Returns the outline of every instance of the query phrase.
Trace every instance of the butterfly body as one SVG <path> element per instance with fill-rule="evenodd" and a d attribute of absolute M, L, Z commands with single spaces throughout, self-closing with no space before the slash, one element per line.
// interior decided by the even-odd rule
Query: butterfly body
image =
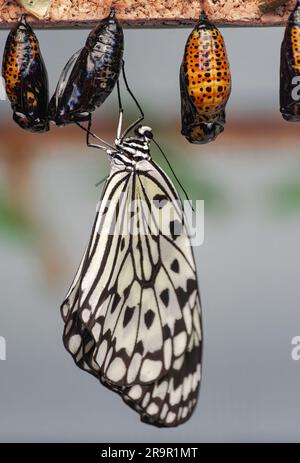
<path fill-rule="evenodd" d="M 182 134 L 192 143 L 207 143 L 213 141 L 220 132 L 224 131 L 225 119 L 225 107 L 230 95 L 231 89 L 231 79 L 229 66 L 224 41 L 220 32 L 213 24 L 209 22 L 206 15 L 202 14 L 199 22 L 190 35 L 187 41 L 180 71 L 180 82 L 181 94 Z"/>
<path fill-rule="evenodd" d="M 111 157 L 111 173 L 106 183 L 95 221 L 90 241 L 70 289 L 61 307 L 62 316 L 65 323 L 64 338 L 65 347 L 72 355 L 77 365 L 95 376 L 107 387 L 118 393 L 124 401 L 140 414 L 142 421 L 161 427 L 175 426 L 184 422 L 190 417 L 196 405 L 200 380 L 201 356 L 201 339 L 200 302 L 194 258 L 185 222 L 181 202 L 173 184 L 164 171 L 155 164 L 151 157 L 149 146 L 152 135 L 151 128 L 143 126 L 139 128 L 135 136 L 116 141 L 116 149 L 108 153 Z"/>
<path fill-rule="evenodd" d="M 296 122 L 300 121 L 300 97 L 299 93 L 300 75 L 300 1 L 298 1 L 294 10 L 291 14 L 286 28 L 281 50 L 280 84 L 280 110 L 284 119 L 288 121 Z M 298 92 L 294 91 L 298 84 Z"/>
<path fill-rule="evenodd" d="M 22 16 L 16 27 L 11 30 L 7 39 L 4 52 L 2 68 L 2 75 L 5 82 L 6 92 L 14 112 L 13 117 L 16 122 L 23 128 L 35 132 L 43 132 L 49 130 L 49 126 L 47 114 L 48 98 L 48 84 L 47 73 L 39 47 L 38 40 L 32 29 L 27 22 L 25 16 Z"/>
<path fill-rule="evenodd" d="M 49 108 L 49 117 L 58 125 L 62 125 L 78 121 L 79 122 L 88 120 L 91 112 L 92 112 L 103 103 L 112 91 L 118 79 L 122 64 L 123 52 L 123 31 L 115 16 L 114 9 L 109 16 L 102 21 L 97 27 L 92 30 L 87 39 L 85 46 L 78 52 L 73 55 L 63 71 L 55 93 L 50 101 Z M 70 73 L 69 77 L 66 76 L 69 71 Z"/>

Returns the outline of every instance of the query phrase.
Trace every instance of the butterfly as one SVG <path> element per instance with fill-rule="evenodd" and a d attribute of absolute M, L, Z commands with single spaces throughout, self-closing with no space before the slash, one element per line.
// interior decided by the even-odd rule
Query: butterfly
<path fill-rule="evenodd" d="M 105 184 L 88 245 L 67 295 L 61 306 L 61 313 L 65 324 L 63 336 L 64 345 L 78 366 L 96 377 L 108 388 L 119 394 L 128 405 L 138 412 L 143 422 L 160 427 L 176 426 L 188 420 L 196 406 L 201 375 L 202 332 L 201 325 L 201 306 L 194 258 L 181 201 L 173 183 L 165 172 L 152 159 L 150 149 L 153 133 L 150 127 L 134 123 L 121 135 L 122 115 L 121 111 L 115 144 L 110 146 L 89 144 L 105 150 L 111 162 L 111 172 Z M 127 136 L 134 126 L 134 135 Z"/>

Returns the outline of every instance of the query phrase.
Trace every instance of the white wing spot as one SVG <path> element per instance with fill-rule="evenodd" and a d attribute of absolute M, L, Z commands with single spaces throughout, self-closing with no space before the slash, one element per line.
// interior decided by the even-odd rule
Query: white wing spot
<path fill-rule="evenodd" d="M 182 413 L 182 418 L 185 418 L 186 417 L 188 412 L 188 408 L 186 407 L 184 407 Z"/>
<path fill-rule="evenodd" d="M 163 406 L 160 417 L 164 420 L 167 414 L 168 410 L 168 405 L 165 403 Z"/>
<path fill-rule="evenodd" d="M 134 385 L 130 390 L 128 396 L 134 400 L 139 400 L 142 394 L 142 390 L 141 386 L 137 385 Z"/>
<path fill-rule="evenodd" d="M 81 314 L 82 319 L 86 324 L 89 320 L 90 316 L 90 311 L 88 309 L 84 309 Z"/>
<path fill-rule="evenodd" d="M 182 355 L 182 356 L 176 359 L 173 363 L 173 368 L 176 370 L 180 370 L 183 364 L 184 360 L 184 355 Z"/>
<path fill-rule="evenodd" d="M 175 420 L 176 416 L 175 413 L 171 412 L 169 412 L 167 416 L 166 421 L 167 423 L 171 423 Z"/>
<path fill-rule="evenodd" d="M 151 393 L 147 392 L 142 402 L 142 406 L 145 408 L 148 404 L 150 399 L 150 394 Z"/>
<path fill-rule="evenodd" d="M 154 361 L 146 358 L 143 362 L 141 369 L 140 376 L 140 380 L 143 382 L 148 382 L 156 380 L 158 378 L 162 368 L 162 362 L 158 360 Z"/>
<path fill-rule="evenodd" d="M 92 329 L 92 334 L 95 340 L 98 340 L 99 338 L 100 333 L 101 329 L 101 327 L 99 323 L 95 323 L 95 324 Z"/>
<path fill-rule="evenodd" d="M 141 363 L 142 358 L 141 354 L 137 353 L 135 353 L 132 359 L 128 369 L 127 376 L 127 382 L 130 384 L 135 380 L 139 370 Z"/>
<path fill-rule="evenodd" d="M 187 333 L 190 334 L 192 330 L 192 316 L 190 307 L 187 304 L 183 309 L 183 317 L 185 322 Z"/>
<path fill-rule="evenodd" d="M 164 344 L 164 359 L 165 369 L 168 371 L 171 365 L 172 353 L 172 343 L 170 338 L 166 340 Z"/>
<path fill-rule="evenodd" d="M 187 342 L 187 335 L 185 331 L 180 332 L 182 333 L 177 334 L 174 338 L 173 342 L 174 348 L 174 353 L 176 357 L 182 355 L 186 348 Z"/>
<path fill-rule="evenodd" d="M 153 415 L 157 414 L 159 410 L 158 406 L 154 403 L 151 403 L 147 408 L 146 412 L 151 415 Z"/>
<path fill-rule="evenodd" d="M 70 351 L 74 354 L 76 353 L 81 343 L 81 336 L 79 335 L 72 335 L 69 341 L 69 347 Z"/>
<path fill-rule="evenodd" d="M 107 371 L 106 375 L 108 379 L 114 382 L 120 381 L 122 379 L 126 372 L 125 365 L 123 361 L 120 357 L 116 357 L 110 365 Z"/>

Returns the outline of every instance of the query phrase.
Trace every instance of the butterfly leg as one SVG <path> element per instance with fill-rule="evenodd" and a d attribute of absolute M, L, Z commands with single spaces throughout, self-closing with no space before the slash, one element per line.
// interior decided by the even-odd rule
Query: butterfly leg
<path fill-rule="evenodd" d="M 92 147 L 95 148 L 100 149 L 106 152 L 111 149 L 114 150 L 114 146 L 108 143 L 104 140 L 96 135 L 91 131 L 92 121 L 92 116 L 90 112 L 89 117 L 88 124 L 87 128 L 82 125 L 81 123 L 77 122 L 76 123 L 80 128 L 86 132 L 86 143 L 88 147 Z M 95 144 L 90 142 L 90 138 L 91 136 L 102 143 L 103 144 Z"/>

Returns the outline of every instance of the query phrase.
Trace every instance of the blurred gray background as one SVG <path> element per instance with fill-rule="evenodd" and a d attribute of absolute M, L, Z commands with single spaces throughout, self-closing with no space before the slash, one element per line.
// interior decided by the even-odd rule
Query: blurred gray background
<path fill-rule="evenodd" d="M 8 359 L 0 362 L 0 441 L 57 442 L 85 441 L 90 442 L 220 442 L 299 441 L 300 415 L 300 363 L 291 359 L 291 338 L 300 334 L 300 292 L 299 277 L 300 255 L 300 126 L 288 124 L 281 119 L 278 106 L 279 58 L 283 29 L 250 29 L 223 29 L 232 70 L 233 88 L 227 111 L 227 128 L 216 142 L 206 147 L 189 145 L 180 135 L 178 72 L 189 29 L 149 30 L 125 30 L 127 72 L 129 81 L 145 110 L 147 123 L 153 126 L 178 175 L 193 199 L 205 199 L 205 242 L 196 252 L 203 309 L 205 341 L 203 379 L 198 407 L 189 422 L 176 429 L 164 430 L 140 423 L 138 415 L 126 406 L 117 395 L 107 390 L 92 377 L 77 368 L 63 346 L 61 338 L 63 326 L 59 311 L 59 306 L 72 279 L 90 232 L 100 191 L 93 185 L 108 172 L 109 166 L 102 152 L 85 148 L 83 135 L 73 128 L 53 129 L 50 134 L 37 135 L 25 134 L 12 121 L 8 102 L 0 102 L 1 127 L 0 168 L 0 264 L 1 292 L 0 335 L 6 338 Z M 88 32 L 84 30 L 36 31 L 49 72 L 50 87 L 53 91 L 62 68 L 69 56 L 83 44 Z M 116 99 L 112 96 L 98 112 L 97 133 L 112 139 L 117 115 Z M 135 108 L 125 95 L 125 104 L 131 119 L 134 115 Z M 0 50 L 4 47 L 7 31 L 0 31 Z M 154 158 L 165 165 L 156 152 Z"/>

